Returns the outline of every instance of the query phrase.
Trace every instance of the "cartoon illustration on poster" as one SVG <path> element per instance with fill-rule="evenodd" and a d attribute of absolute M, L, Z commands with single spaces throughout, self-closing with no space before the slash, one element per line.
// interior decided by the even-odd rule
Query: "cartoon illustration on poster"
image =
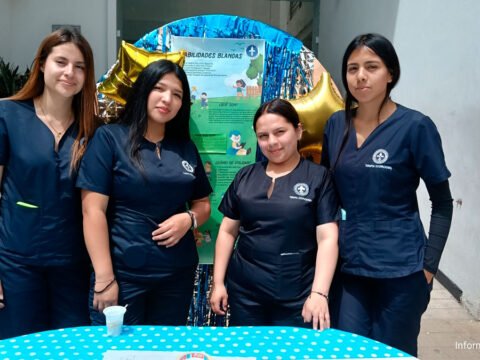
<path fill-rule="evenodd" d="M 192 96 L 191 122 L 190 127 L 192 138 L 199 150 L 206 171 L 214 191 L 211 197 L 212 215 L 209 221 L 196 232 L 196 239 L 201 263 L 212 263 L 216 237 L 222 216 L 217 208 L 225 191 L 240 168 L 255 161 L 256 139 L 252 126 L 253 116 L 261 101 L 265 47 L 265 40 L 253 39 L 225 39 L 181 37 L 171 36 L 171 51 L 186 50 L 187 55 L 184 67 L 191 87 L 196 92 Z"/>

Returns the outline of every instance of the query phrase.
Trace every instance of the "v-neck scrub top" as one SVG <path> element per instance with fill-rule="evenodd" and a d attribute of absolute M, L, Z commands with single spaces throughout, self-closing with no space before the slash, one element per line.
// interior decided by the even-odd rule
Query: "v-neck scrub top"
<path fill-rule="evenodd" d="M 275 184 L 269 199 L 267 194 L 273 179 L 266 175 L 266 162 L 258 162 L 243 168 L 238 172 L 225 194 L 219 207 L 220 211 L 229 218 L 240 221 L 240 225 L 237 246 L 229 264 L 228 275 L 228 282 L 248 289 L 260 297 L 279 299 L 297 299 L 309 292 L 313 281 L 317 248 L 316 226 L 337 220 L 338 202 L 327 168 L 302 158 L 296 168 L 286 175 L 275 179 Z"/>
<path fill-rule="evenodd" d="M 71 149 L 77 134 L 75 123 L 65 132 L 58 146 L 58 151 L 55 151 L 55 139 L 49 128 L 36 116 L 33 101 L 18 101 L 2 100 L 0 104 L 0 164 L 4 166 L 0 204 L 0 256 L 6 256 L 27 265 L 56 266 L 68 265 L 87 259 L 83 238 L 80 193 L 75 187 L 75 176 L 70 172 Z"/>
<path fill-rule="evenodd" d="M 208 196 L 212 191 L 197 150 L 193 142 L 166 138 L 161 143 L 160 158 L 158 157 L 155 144 L 144 139 L 139 151 L 141 162 L 141 169 L 130 159 L 129 127 L 118 124 L 108 124 L 98 129 L 88 147 L 81 164 L 77 182 L 77 187 L 109 196 L 107 214 L 111 244 L 112 259 L 116 272 L 135 279 L 154 279 L 166 276 L 174 269 L 195 266 L 198 262 L 198 256 L 192 231 L 188 231 L 182 239 L 173 247 L 158 246 L 152 239 L 152 232 L 156 227 L 154 223 L 158 224 L 175 214 L 185 212 L 187 202 Z"/>
<path fill-rule="evenodd" d="M 379 278 L 389 278 L 405 276 L 423 269 L 426 236 L 420 219 L 416 191 L 421 177 L 428 184 L 436 184 L 449 179 L 450 173 L 446 166 L 440 137 L 436 127 L 430 118 L 418 112 L 397 104 L 397 110 L 373 131 L 358 149 L 356 135 L 353 126 L 340 158 L 339 151 L 345 129 L 345 111 L 337 112 L 328 120 L 324 135 L 322 163 L 331 168 L 339 158 L 333 170 L 334 181 L 344 210 L 344 220 L 340 222 L 340 255 L 343 262 L 342 271 L 349 274 Z"/>

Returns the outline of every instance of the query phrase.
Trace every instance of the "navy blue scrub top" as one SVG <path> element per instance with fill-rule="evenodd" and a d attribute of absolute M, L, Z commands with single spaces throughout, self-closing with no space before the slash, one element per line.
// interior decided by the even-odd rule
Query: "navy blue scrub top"
<path fill-rule="evenodd" d="M 2 183 L 2 196 L 0 202 L 0 256 L 8 256 L 25 264 L 52 266 L 65 265 L 88 260 L 83 239 L 80 195 L 75 186 L 75 176 L 70 173 L 71 149 L 77 134 L 76 124 L 72 125 L 65 133 L 58 146 L 58 152 L 55 151 L 55 139 L 49 128 L 36 116 L 33 101 L 15 101 L 5 100 L 0 102 L 0 164 L 5 166 Z M 36 207 L 21 206 L 22 202 Z"/>
<path fill-rule="evenodd" d="M 342 271 L 351 274 L 379 278 L 389 278 L 405 276 L 423 269 L 426 236 L 420 219 L 416 193 L 421 177 L 426 184 L 436 184 L 448 179 L 451 174 L 446 166 L 440 137 L 436 127 L 430 118 L 418 112 L 397 104 L 397 110 L 370 134 L 361 147 L 357 148 L 356 135 L 353 126 L 344 149 L 333 171 L 334 181 L 338 191 L 343 209 L 345 221 L 340 221 L 340 255 L 343 261 Z M 334 165 L 337 160 L 345 128 L 345 111 L 338 111 L 328 120 L 324 135 L 322 163 L 329 167 Z"/>
<path fill-rule="evenodd" d="M 77 187 L 110 196 L 107 213 L 112 256 L 115 271 L 119 274 L 136 279 L 155 279 L 166 276 L 182 267 L 195 266 L 198 262 L 198 256 L 192 231 L 188 231 L 184 237 L 173 247 L 158 246 L 152 239 L 151 232 L 157 228 L 154 224 L 161 223 L 172 215 L 186 211 L 186 204 L 190 201 L 207 197 L 212 191 L 197 150 L 193 142 L 165 138 L 161 143 L 161 159 L 156 155 L 156 145 L 144 139 L 139 151 L 142 167 L 141 172 L 129 157 L 129 127 L 118 124 L 109 124 L 98 129 L 88 147 L 81 164 L 77 181 Z"/>
<path fill-rule="evenodd" d="M 314 274 L 317 248 L 316 229 L 318 225 L 336 221 L 338 212 L 338 201 L 327 169 L 302 158 L 296 168 L 287 175 L 276 178 L 274 188 L 270 198 L 266 195 L 273 180 L 266 173 L 266 162 L 259 162 L 245 167 L 240 170 L 227 190 L 219 207 L 220 211 L 229 218 L 240 221 L 239 235 L 236 249 L 229 266 L 229 278 L 237 270 L 239 282 L 259 296 L 264 296 L 277 299 L 302 297 L 310 290 Z"/>

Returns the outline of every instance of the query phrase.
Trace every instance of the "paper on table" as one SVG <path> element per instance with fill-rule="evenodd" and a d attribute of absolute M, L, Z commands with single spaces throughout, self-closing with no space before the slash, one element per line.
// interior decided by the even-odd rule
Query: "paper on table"
<path fill-rule="evenodd" d="M 165 360 L 178 360 L 183 359 L 185 355 L 192 353 L 190 352 L 175 352 L 153 351 L 141 351 L 119 350 L 107 350 L 103 356 L 103 360 L 156 360 L 160 359 Z M 213 357 L 205 353 L 202 354 L 206 355 L 205 360 L 256 360 L 256 357 L 223 357 L 217 356 Z M 188 359 L 197 359 L 194 357 L 188 357 Z"/>

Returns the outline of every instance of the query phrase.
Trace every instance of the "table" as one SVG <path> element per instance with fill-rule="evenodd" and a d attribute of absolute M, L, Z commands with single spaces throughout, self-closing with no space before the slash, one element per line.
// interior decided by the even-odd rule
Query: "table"
<path fill-rule="evenodd" d="M 107 337 L 105 326 L 68 328 L 31 334 L 0 341 L 0 358 L 5 360 L 34 359 L 102 359 L 104 353 L 109 350 L 165 351 L 204 352 L 213 357 L 220 356 L 254 357 L 258 359 L 349 359 L 375 360 L 386 359 L 416 359 L 407 354 L 378 342 L 351 333 L 330 329 L 321 332 L 315 330 L 290 327 L 227 327 L 147 326 L 124 326 L 122 334 L 117 337 Z"/>

